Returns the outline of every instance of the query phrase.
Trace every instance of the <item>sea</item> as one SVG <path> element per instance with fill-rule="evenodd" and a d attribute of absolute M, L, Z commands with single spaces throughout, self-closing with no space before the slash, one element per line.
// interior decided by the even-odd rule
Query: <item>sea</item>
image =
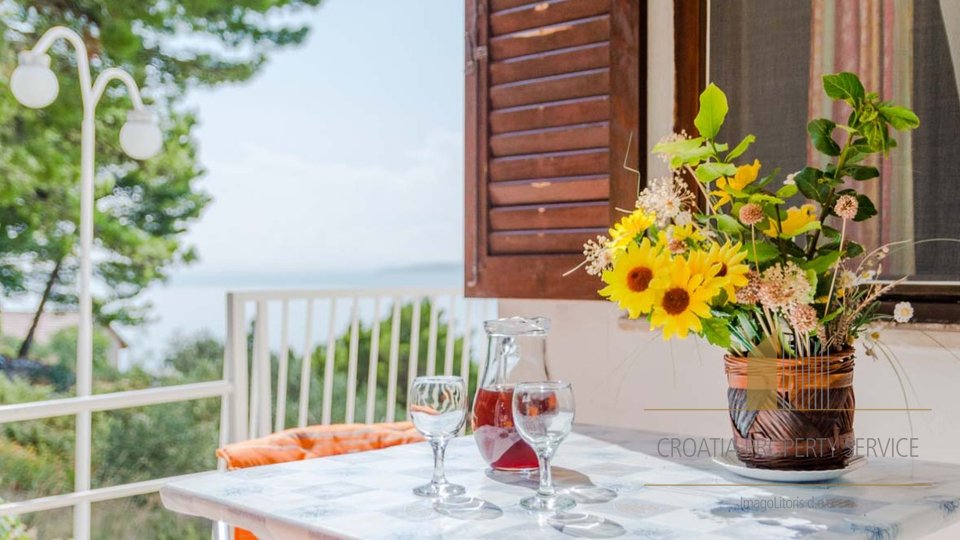
<path fill-rule="evenodd" d="M 218 273 L 182 271 L 165 283 L 152 286 L 140 298 L 153 305 L 149 312 L 150 321 L 142 326 L 115 328 L 129 346 L 121 354 L 121 369 L 139 365 L 149 369 L 157 368 L 175 343 L 200 335 L 209 335 L 222 340 L 226 332 L 226 294 L 232 291 L 284 289 L 355 289 L 405 287 L 455 288 L 462 286 L 463 268 L 460 263 L 435 263 L 364 271 L 334 272 Z M 303 339 L 304 332 L 298 321 L 305 320 L 305 302 L 291 302 L 289 339 L 294 349 Z M 279 305 L 272 305 L 270 314 L 271 346 L 275 348 L 279 342 Z M 349 303 L 344 301 L 338 312 L 338 332 L 349 323 Z M 326 327 L 321 324 L 313 333 L 316 340 L 323 340 Z M 362 306 L 361 318 L 371 319 L 372 306 Z M 316 319 L 325 316 L 324 307 L 319 305 Z M 481 316 L 492 313 L 488 308 Z"/>

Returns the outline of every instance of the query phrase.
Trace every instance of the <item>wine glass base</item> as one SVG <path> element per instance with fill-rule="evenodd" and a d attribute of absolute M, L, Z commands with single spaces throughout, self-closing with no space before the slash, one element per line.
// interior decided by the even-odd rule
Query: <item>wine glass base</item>
<path fill-rule="evenodd" d="M 425 497 L 441 497 L 439 498 L 465 494 L 465 490 L 464 486 L 448 483 L 429 483 L 413 489 L 413 493 L 418 496 Z"/>
<path fill-rule="evenodd" d="M 546 497 L 535 495 L 520 500 L 520 506 L 524 509 L 535 512 L 558 512 L 571 509 L 577 505 L 573 498 L 558 495 Z"/>

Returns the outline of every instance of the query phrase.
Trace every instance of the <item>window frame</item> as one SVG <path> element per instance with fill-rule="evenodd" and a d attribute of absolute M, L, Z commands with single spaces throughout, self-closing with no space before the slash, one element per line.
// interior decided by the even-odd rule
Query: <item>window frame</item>
<path fill-rule="evenodd" d="M 710 0 L 674 0 L 674 19 L 676 86 L 675 92 L 676 130 L 684 129 L 689 133 L 695 133 L 693 122 L 698 109 L 698 96 L 707 85 L 708 32 Z M 880 298 L 882 314 L 892 314 L 894 306 L 899 302 L 907 301 L 913 305 L 915 313 L 912 321 L 920 323 L 960 324 L 960 281 L 954 282 L 905 281 L 898 284 Z"/>

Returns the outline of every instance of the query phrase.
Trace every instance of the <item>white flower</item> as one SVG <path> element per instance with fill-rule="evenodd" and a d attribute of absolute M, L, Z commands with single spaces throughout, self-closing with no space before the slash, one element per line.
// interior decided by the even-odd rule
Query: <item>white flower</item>
<path fill-rule="evenodd" d="M 784 181 L 784 185 L 795 185 L 795 177 L 797 173 L 791 173 L 786 176 L 786 177 Z"/>
<path fill-rule="evenodd" d="M 843 270 L 838 277 L 838 287 L 841 289 L 851 289 L 858 285 L 858 280 L 856 274 L 848 270 Z"/>
<path fill-rule="evenodd" d="M 647 186 L 639 195 L 636 203 L 636 207 L 656 217 L 658 227 L 663 228 L 673 220 L 678 218 L 682 219 L 681 214 L 687 211 L 686 206 L 695 199 L 681 177 L 677 175 L 672 177 L 665 177 L 652 179 Z"/>
<path fill-rule="evenodd" d="M 863 270 L 858 277 L 856 283 L 857 285 L 861 285 L 871 281 L 876 277 L 876 271 L 872 270 Z"/>
<path fill-rule="evenodd" d="M 691 224 L 693 220 L 691 212 L 685 210 L 678 213 L 674 220 L 675 224 L 678 225 L 683 226 Z"/>
<path fill-rule="evenodd" d="M 600 276 L 604 270 L 609 269 L 612 264 L 613 254 L 608 247 L 610 240 L 601 235 L 595 240 L 589 240 L 585 243 L 583 252 L 586 260 L 586 271 L 589 275 Z"/>
<path fill-rule="evenodd" d="M 894 320 L 899 323 L 906 323 L 910 321 L 914 314 L 914 310 L 910 302 L 900 302 L 895 305 L 893 312 Z"/>

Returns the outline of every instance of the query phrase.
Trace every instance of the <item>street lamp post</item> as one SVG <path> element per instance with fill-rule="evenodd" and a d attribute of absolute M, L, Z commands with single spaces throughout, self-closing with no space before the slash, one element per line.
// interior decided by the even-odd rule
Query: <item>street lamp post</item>
<path fill-rule="evenodd" d="M 83 111 L 81 146 L 80 241 L 79 304 L 79 318 L 76 373 L 76 396 L 81 397 L 92 394 L 93 320 L 91 288 L 94 209 L 94 182 L 95 110 L 108 84 L 114 80 L 120 80 L 126 87 L 133 105 L 120 134 L 120 144 L 126 154 L 135 159 L 147 159 L 159 152 L 162 146 L 162 136 L 155 115 L 144 106 L 137 84 L 126 70 L 115 68 L 106 69 L 92 82 L 87 50 L 81 36 L 69 28 L 57 26 L 50 29 L 41 37 L 32 49 L 19 54 L 19 64 L 10 79 L 11 91 L 20 103 L 31 108 L 42 108 L 53 102 L 58 95 L 59 87 L 56 77 L 50 69 L 50 58 L 46 53 L 56 40 L 63 39 L 73 46 L 78 69 Z M 75 453 L 75 491 L 82 492 L 91 489 L 91 412 L 77 413 Z M 90 536 L 90 501 L 80 501 L 74 508 L 74 539 L 88 540 Z"/>

